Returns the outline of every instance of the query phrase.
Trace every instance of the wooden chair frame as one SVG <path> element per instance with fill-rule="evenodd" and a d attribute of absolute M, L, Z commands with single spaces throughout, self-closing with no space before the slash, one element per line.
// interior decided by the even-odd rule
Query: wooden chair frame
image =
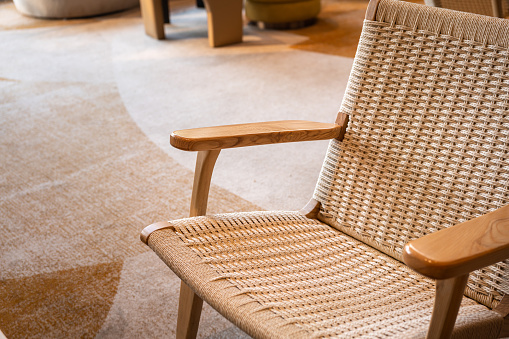
<path fill-rule="evenodd" d="M 437 279 L 436 299 L 429 331 L 428 338 L 449 338 L 452 332 L 469 273 L 472 271 L 505 259 L 509 257 L 509 205 L 496 211 L 455 226 L 423 237 L 406 244 L 404 254 L 404 262 L 418 272 L 426 276 Z M 188 151 L 198 151 L 190 211 L 190 217 L 206 214 L 208 195 L 214 166 L 221 149 L 248 146 L 286 142 L 321 140 L 335 138 L 341 140 L 345 133 L 349 116 L 339 113 L 335 124 L 316 123 L 305 121 L 284 121 L 224 126 L 175 131 L 171 136 L 171 143 L 174 147 Z M 180 296 L 177 329 L 177 338 L 192 338 L 196 337 L 203 301 L 182 281 Z M 143 230 L 141 238 L 146 243 L 151 233 L 158 229 L 171 227 L 166 221 L 148 226 Z M 315 218 L 320 206 L 312 199 L 300 212 L 309 218 Z M 505 303 L 497 311 L 507 317 L 507 312 Z M 451 238 L 455 240 L 456 246 L 450 246 Z"/>
<path fill-rule="evenodd" d="M 428 277 L 436 279 L 436 298 L 427 338 L 449 338 L 453 330 L 460 304 L 470 272 L 509 258 L 509 205 L 495 211 L 449 228 L 422 237 L 406 244 L 404 248 L 403 261 L 414 270 Z M 214 165 L 221 149 L 288 142 L 333 139 L 343 140 L 348 123 L 348 115 L 339 112 L 335 124 L 319 123 L 304 121 L 281 121 L 202 128 L 176 131 L 171 136 L 171 144 L 176 148 L 187 151 L 198 151 L 190 211 L 190 216 L 200 216 L 206 214 L 208 194 Z M 182 281 L 177 329 L 177 338 L 195 338 L 197 331 L 203 301 Z M 500 336 L 509 335 L 509 301 L 506 296 L 495 310 L 506 318 Z M 312 199 L 300 212 L 309 218 L 316 218 L 321 204 Z M 168 221 L 148 226 L 142 233 L 141 238 L 146 244 L 151 233 L 158 229 L 172 227 Z M 366 15 L 367 20 L 374 20 L 379 0 L 371 0 Z"/>

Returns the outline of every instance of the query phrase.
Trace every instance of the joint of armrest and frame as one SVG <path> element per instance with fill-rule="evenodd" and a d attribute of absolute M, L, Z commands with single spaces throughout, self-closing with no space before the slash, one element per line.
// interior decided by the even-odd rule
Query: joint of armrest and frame
<path fill-rule="evenodd" d="M 432 233 L 410 242 L 405 245 L 403 255 L 403 261 L 414 270 L 428 277 L 436 279 L 447 279 L 467 274 L 473 271 L 509 258 L 509 204 L 492 212 L 448 228 Z"/>
<path fill-rule="evenodd" d="M 255 123 L 201 128 L 183 130 L 172 132 L 170 140 L 171 145 L 179 149 L 189 151 L 198 151 L 190 210 L 190 217 L 206 215 L 209 188 L 214 165 L 221 149 L 279 143 L 333 139 L 342 140 L 345 134 L 348 123 L 348 115 L 339 112 L 335 124 L 293 120 Z M 148 239 L 153 232 L 160 229 L 173 227 L 170 222 L 161 222 L 146 226 L 139 238 L 148 245 Z M 307 217 L 315 218 L 320 205 L 312 198 L 309 204 L 300 212 Z"/>

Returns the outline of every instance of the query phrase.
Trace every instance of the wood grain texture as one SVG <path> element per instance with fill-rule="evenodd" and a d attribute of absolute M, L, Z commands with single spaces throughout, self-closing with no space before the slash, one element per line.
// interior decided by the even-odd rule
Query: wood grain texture
<path fill-rule="evenodd" d="M 497 210 L 457 225 L 425 236 L 410 242 L 404 246 L 403 260 L 406 264 L 418 272 L 429 277 L 437 279 L 445 279 L 459 276 L 509 258 L 509 204 Z"/>
<path fill-rule="evenodd" d="M 201 216 L 206 215 L 210 184 L 214 166 L 221 150 L 212 150 L 210 151 L 202 151 L 198 152 L 197 157 L 194 179 L 190 208 L 190 217 Z M 180 290 L 178 316 L 177 321 L 177 338 L 188 339 L 195 338 L 198 330 L 203 301 L 200 297 L 196 295 L 190 287 L 182 281 Z"/>
<path fill-rule="evenodd" d="M 161 0 L 140 0 L 140 6 L 145 29 L 146 34 L 156 39 L 165 39 L 164 26 L 165 16 L 163 12 L 163 5 Z"/>
<path fill-rule="evenodd" d="M 194 180 L 190 209 L 190 217 L 206 215 L 209 190 L 213 171 L 215 163 L 221 150 L 213 150 L 211 151 L 202 151 L 198 152 L 197 157 Z"/>
<path fill-rule="evenodd" d="M 148 244 L 148 239 L 151 234 L 155 231 L 157 230 L 169 228 L 173 228 L 174 229 L 173 225 L 168 221 L 163 221 L 165 222 L 157 222 L 145 227 L 142 231 L 140 235 L 140 240 L 146 244 Z"/>
<path fill-rule="evenodd" d="M 382 0 L 370 0 L 368 7 L 366 11 L 365 19 L 367 20 L 374 21 L 376 18 L 376 12 L 378 8 L 379 2 Z"/>
<path fill-rule="evenodd" d="M 433 311 L 429 329 L 426 338 L 431 339 L 449 339 L 452 333 L 468 278 L 468 274 L 457 277 L 443 280 L 438 280 L 436 284 L 436 293 Z"/>
<path fill-rule="evenodd" d="M 342 141 L 346 133 L 347 127 L 348 127 L 349 117 L 347 114 L 340 112 L 339 112 L 336 119 L 335 124 L 341 126 L 341 130 L 339 134 L 336 138 L 336 140 L 341 141 Z"/>
<path fill-rule="evenodd" d="M 193 290 L 189 288 L 182 280 L 180 290 L 178 312 L 176 334 L 176 339 L 195 339 L 197 334 L 203 302 L 201 298 L 195 294 Z"/>
<path fill-rule="evenodd" d="M 320 210 L 321 205 L 318 201 L 313 198 L 309 199 L 311 200 L 298 212 L 300 213 L 306 217 L 312 219 L 316 219 L 318 218 L 318 214 Z"/>
<path fill-rule="evenodd" d="M 189 151 L 201 151 L 269 144 L 291 142 L 332 139 L 338 137 L 343 127 L 335 124 L 295 120 L 289 120 L 287 121 L 277 121 L 210 127 L 182 130 L 173 132 L 170 138 L 171 145 L 179 149 Z"/>
<path fill-rule="evenodd" d="M 207 12 L 208 32 L 209 45 L 212 47 L 219 47 L 242 42 L 243 32 L 243 21 L 242 16 L 243 0 L 204 0 Z"/>
<path fill-rule="evenodd" d="M 503 18 L 503 12 L 502 1 L 500 0 L 491 0 L 493 11 L 493 16 L 496 17 Z"/>

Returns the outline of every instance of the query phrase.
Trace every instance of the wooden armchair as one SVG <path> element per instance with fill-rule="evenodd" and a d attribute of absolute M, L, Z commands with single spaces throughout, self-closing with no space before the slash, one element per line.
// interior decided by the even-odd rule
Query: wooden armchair
<path fill-rule="evenodd" d="M 288 121 L 194 129 L 173 132 L 171 145 L 187 151 L 198 151 L 190 218 L 152 224 L 140 236 L 182 280 L 177 330 L 177 338 L 196 336 L 203 299 L 251 336 L 259 338 L 362 337 L 494 338 L 508 335 L 509 207 L 509 21 L 393 0 L 372 0 L 369 5 L 358 50 L 340 112 L 334 124 Z M 273 143 L 326 139 L 332 138 L 312 200 L 302 211 L 285 211 L 237 213 L 205 216 L 209 184 L 215 161 L 221 149 Z"/>

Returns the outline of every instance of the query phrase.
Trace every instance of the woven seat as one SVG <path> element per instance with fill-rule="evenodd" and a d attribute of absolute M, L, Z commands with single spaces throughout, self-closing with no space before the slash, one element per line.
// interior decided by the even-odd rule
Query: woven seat
<path fill-rule="evenodd" d="M 297 212 L 254 212 L 211 216 L 172 221 L 174 228 L 155 232 L 149 239 L 149 245 L 179 276 L 221 313 L 231 316 L 235 323 L 254 337 L 310 337 L 311 332 L 317 336 L 338 336 L 353 337 L 370 335 L 376 337 L 399 337 L 425 336 L 428 327 L 435 294 L 434 281 L 416 273 L 400 262 L 316 220 L 309 219 Z M 480 337 L 491 334 L 468 327 L 473 321 L 498 322 L 498 315 L 465 296 L 458 320 L 463 331 Z"/>
<path fill-rule="evenodd" d="M 198 152 L 190 218 L 153 224 L 142 231 L 142 238 L 182 280 L 177 337 L 195 337 L 203 299 L 245 332 L 256 338 L 366 337 L 439 338 L 495 338 L 509 335 L 507 316 L 509 312 L 509 106 L 509 24 L 506 20 L 391 0 L 370 2 L 358 49 L 341 109 L 334 124 L 293 121 L 248 124 L 175 131 L 171 138 L 172 145 L 183 150 Z M 213 166 L 221 149 L 274 143 L 332 139 L 311 202 L 300 212 L 254 212 L 205 216 L 208 192 Z"/>

